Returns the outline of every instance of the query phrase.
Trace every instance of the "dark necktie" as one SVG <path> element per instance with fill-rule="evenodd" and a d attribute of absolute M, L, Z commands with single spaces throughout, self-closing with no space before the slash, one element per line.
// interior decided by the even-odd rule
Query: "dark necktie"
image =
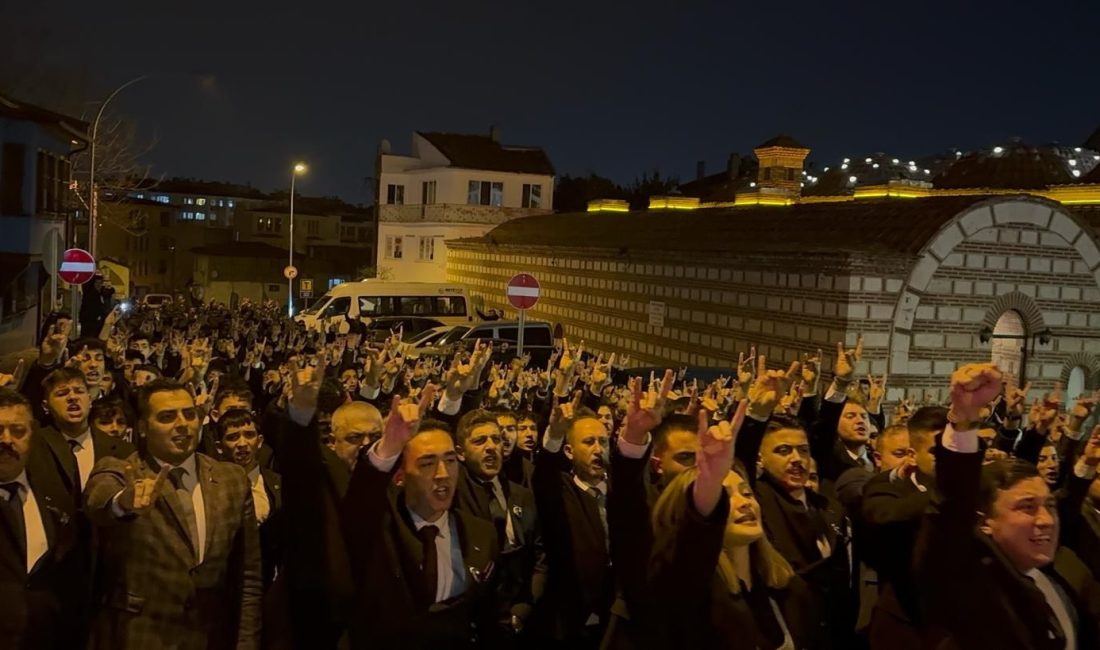
<path fill-rule="evenodd" d="M 199 556 L 198 550 L 201 542 L 198 538 L 197 519 L 192 498 L 191 491 L 186 488 L 182 478 L 188 473 L 183 467 L 177 467 L 170 470 L 169 477 L 187 519 L 186 524 L 192 545 L 195 550 L 196 561 Z"/>
<path fill-rule="evenodd" d="M 417 530 L 417 536 L 421 541 L 423 556 L 423 582 L 428 602 L 435 603 L 438 586 L 438 555 L 435 541 L 440 529 L 433 525 L 427 525 Z"/>
<path fill-rule="evenodd" d="M 6 491 L 8 495 L 4 505 L 4 513 L 14 533 L 22 555 L 26 556 L 26 529 L 22 501 L 20 497 L 20 491 L 21 483 L 13 482 L 0 485 L 0 490 Z"/>
<path fill-rule="evenodd" d="M 70 449 L 74 456 L 75 456 L 78 451 L 81 447 L 80 443 L 76 440 L 68 439 L 67 443 Z"/>

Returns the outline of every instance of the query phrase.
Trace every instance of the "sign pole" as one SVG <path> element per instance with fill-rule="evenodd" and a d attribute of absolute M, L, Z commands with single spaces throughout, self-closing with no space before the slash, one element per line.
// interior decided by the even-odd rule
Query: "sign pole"
<path fill-rule="evenodd" d="M 70 284 L 70 316 L 73 323 L 73 331 L 76 331 L 77 323 L 79 324 L 77 308 L 77 284 Z M 98 332 L 96 336 L 98 337 Z"/>
<path fill-rule="evenodd" d="M 522 358 L 524 351 L 525 317 L 527 309 L 518 309 L 518 326 L 517 349 L 517 357 Z"/>

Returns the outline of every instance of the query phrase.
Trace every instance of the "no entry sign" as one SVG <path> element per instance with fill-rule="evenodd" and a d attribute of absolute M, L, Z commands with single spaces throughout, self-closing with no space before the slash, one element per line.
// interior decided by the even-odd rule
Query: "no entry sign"
<path fill-rule="evenodd" d="M 96 270 L 95 260 L 91 254 L 83 249 L 74 248 L 64 251 L 59 270 L 59 277 L 68 284 L 83 284 L 92 279 Z"/>
<path fill-rule="evenodd" d="M 526 310 L 532 308 L 538 301 L 540 293 L 540 284 L 534 276 L 526 273 L 521 273 L 512 277 L 508 283 L 506 293 L 509 303 L 518 310 Z"/>

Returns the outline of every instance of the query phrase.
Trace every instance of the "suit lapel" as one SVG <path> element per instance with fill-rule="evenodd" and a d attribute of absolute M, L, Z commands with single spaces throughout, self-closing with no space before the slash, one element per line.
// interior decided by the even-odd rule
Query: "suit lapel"
<path fill-rule="evenodd" d="M 54 427 L 48 427 L 41 432 L 63 473 L 69 486 L 78 486 L 78 476 L 79 472 L 76 460 L 62 433 Z"/>
<path fill-rule="evenodd" d="M 156 506 L 161 509 L 174 524 L 181 539 L 191 553 L 193 563 L 197 561 L 197 551 L 191 540 L 187 524 L 186 512 L 170 479 L 166 479 L 160 489 L 160 497 Z M 160 465 L 151 459 L 143 470 L 146 474 L 145 478 L 154 478 L 160 470 Z"/>
<path fill-rule="evenodd" d="M 203 491 L 205 532 L 204 540 L 202 540 L 204 557 L 210 550 L 210 542 L 215 525 L 219 524 L 220 511 L 217 507 L 222 501 L 213 497 L 218 493 L 219 485 L 211 459 L 202 454 L 196 454 L 196 461 L 199 483 Z"/>
<path fill-rule="evenodd" d="M 459 538 L 463 564 L 466 572 L 466 579 L 468 587 L 475 583 L 484 583 L 490 578 L 494 568 L 490 554 L 492 546 L 492 539 L 475 534 L 476 530 L 467 525 L 466 518 L 457 511 L 451 510 L 451 518 Z"/>
<path fill-rule="evenodd" d="M 261 467 L 260 472 L 264 482 L 264 486 L 270 502 L 270 514 L 273 514 L 281 509 L 282 502 L 281 483 L 281 476 L 275 472 Z"/>

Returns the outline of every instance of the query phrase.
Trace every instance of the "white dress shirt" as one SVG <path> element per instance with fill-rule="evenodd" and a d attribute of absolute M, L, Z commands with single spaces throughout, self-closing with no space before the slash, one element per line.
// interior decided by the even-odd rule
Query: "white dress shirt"
<path fill-rule="evenodd" d="M 515 546 L 516 540 L 513 522 L 506 498 L 504 494 L 499 476 L 494 476 L 491 482 L 491 488 L 497 502 L 504 514 L 506 527 L 505 531 L 507 541 L 510 546 Z"/>
<path fill-rule="evenodd" d="M 257 523 L 262 523 L 270 516 L 271 504 L 266 489 L 265 482 L 258 466 L 256 466 L 248 473 L 254 503 L 254 507 Z"/>
<path fill-rule="evenodd" d="M 72 449 L 78 466 L 79 482 L 81 489 L 85 486 L 95 464 L 94 448 L 90 429 L 88 429 L 78 436 L 74 437 L 63 436 L 67 443 Z M 74 445 L 70 444 L 70 441 L 77 443 Z"/>
<path fill-rule="evenodd" d="M 43 518 L 36 499 L 30 485 L 25 470 L 13 482 L 19 483 L 21 487 L 18 492 L 22 503 L 26 540 L 26 568 L 28 575 L 35 565 L 48 549 L 48 543 Z M 6 501 L 9 497 L 9 493 L 5 490 L 0 490 L 0 497 Z"/>

